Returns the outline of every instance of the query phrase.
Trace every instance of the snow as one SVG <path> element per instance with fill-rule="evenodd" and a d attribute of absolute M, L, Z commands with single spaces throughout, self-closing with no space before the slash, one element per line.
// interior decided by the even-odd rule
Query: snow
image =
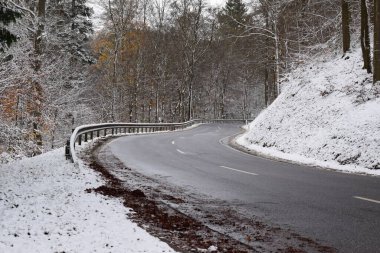
<path fill-rule="evenodd" d="M 265 155 L 305 164 L 318 166 L 347 172 L 362 173 L 374 175 L 380 175 L 380 89 L 371 83 L 372 77 L 362 69 L 361 54 L 360 49 L 356 49 L 344 57 L 336 56 L 330 60 L 320 59 L 312 61 L 309 65 L 297 69 L 283 79 L 281 95 L 249 125 L 249 130 L 236 140 L 238 144 Z"/>
<path fill-rule="evenodd" d="M 94 12 L 91 18 L 93 25 L 94 31 L 97 32 L 101 30 L 104 26 L 105 21 L 104 20 L 103 16 L 105 12 L 105 7 L 107 3 L 107 2 L 103 0 L 87 0 L 86 4 L 87 4 L 88 7 L 92 8 Z"/>
<path fill-rule="evenodd" d="M 131 211 L 123 206 L 120 201 L 92 193 L 85 193 L 86 189 L 100 186 L 104 183 L 97 174 L 82 164 L 78 168 L 64 159 L 64 150 L 61 148 L 32 158 L 28 158 L 12 163 L 0 166 L 0 252 L 131 252 L 174 252 L 167 244 L 150 235 L 144 230 L 128 219 L 128 215 Z"/>

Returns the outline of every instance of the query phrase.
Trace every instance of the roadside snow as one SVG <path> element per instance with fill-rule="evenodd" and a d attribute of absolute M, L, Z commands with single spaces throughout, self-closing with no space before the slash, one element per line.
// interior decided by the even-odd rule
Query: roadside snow
<path fill-rule="evenodd" d="M 33 158 L 29 158 L 16 162 L 0 166 L 0 252 L 127 252 L 131 253 L 138 252 L 174 252 L 167 244 L 152 236 L 129 220 L 127 216 L 130 211 L 126 209 L 120 201 L 91 193 L 85 193 L 86 189 L 101 186 L 103 181 L 91 170 L 82 165 L 78 169 L 72 164 L 66 161 L 64 157 L 64 150 L 61 148 Z"/>
<path fill-rule="evenodd" d="M 371 84 L 371 77 L 362 68 L 361 51 L 357 49 L 343 58 L 339 56 L 330 61 L 315 61 L 308 66 L 300 68 L 291 73 L 283 82 L 283 91 L 276 101 L 258 116 L 249 126 L 249 130 L 237 139 L 237 143 L 257 152 L 272 156 L 305 164 L 320 166 L 343 171 L 376 175 L 380 175 L 380 90 Z"/>

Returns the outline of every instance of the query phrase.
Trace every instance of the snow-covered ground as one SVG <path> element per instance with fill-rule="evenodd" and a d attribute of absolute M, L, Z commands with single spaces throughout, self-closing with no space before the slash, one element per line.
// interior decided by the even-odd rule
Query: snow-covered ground
<path fill-rule="evenodd" d="M 320 166 L 343 171 L 380 175 L 380 87 L 373 86 L 371 82 L 372 78 L 362 68 L 361 51 L 357 49 L 345 57 L 337 56 L 330 60 L 320 59 L 298 69 L 285 78 L 282 83 L 283 89 L 281 95 L 249 125 L 249 130 L 237 139 L 237 143 L 257 152 L 267 155 L 310 165 Z"/>
<path fill-rule="evenodd" d="M 0 252 L 116 252 L 175 252 L 167 244 L 150 235 L 127 218 L 130 211 L 126 209 L 120 201 L 91 193 L 86 193 L 86 189 L 100 186 L 103 182 L 97 174 L 82 164 L 76 169 L 73 164 L 66 161 L 64 157 L 64 150 L 61 148 L 33 158 L 28 158 L 1 166 L 0 171 Z"/>

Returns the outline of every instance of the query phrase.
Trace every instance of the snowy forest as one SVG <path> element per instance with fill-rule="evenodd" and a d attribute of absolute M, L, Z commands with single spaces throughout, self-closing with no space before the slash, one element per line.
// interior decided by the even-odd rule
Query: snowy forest
<path fill-rule="evenodd" d="M 253 0 L 249 2 L 238 0 L 228 0 L 221 8 L 213 7 L 205 0 L 101 0 L 97 1 L 103 8 L 101 26 L 96 26 L 92 18 L 94 11 L 86 0 L 0 0 L 0 163 L 24 156 L 32 156 L 64 145 L 73 128 L 83 124 L 103 122 L 181 122 L 196 118 L 217 119 L 252 119 L 273 102 L 282 91 L 282 83 L 293 70 L 308 63 L 315 57 L 340 55 L 344 57 L 354 47 L 361 47 L 363 59 L 361 63 L 368 73 L 373 73 L 372 87 L 379 86 L 380 76 L 380 0 Z"/>

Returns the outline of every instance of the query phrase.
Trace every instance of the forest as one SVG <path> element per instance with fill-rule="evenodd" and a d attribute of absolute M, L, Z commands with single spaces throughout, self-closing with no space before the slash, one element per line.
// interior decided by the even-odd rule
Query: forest
<path fill-rule="evenodd" d="M 83 124 L 106 122 L 181 122 L 197 118 L 216 119 L 253 119 L 281 94 L 283 80 L 287 79 L 287 74 L 318 56 L 344 55 L 355 47 L 361 47 L 363 58 L 363 68 L 373 75 L 373 86 L 379 86 L 380 76 L 380 0 L 254 0 L 247 2 L 240 0 L 227 0 L 222 8 L 211 7 L 206 0 L 98 0 L 104 8 L 102 28 L 94 27 L 92 16 L 94 11 L 85 0 L 0 0 L 0 163 L 25 156 L 33 156 L 64 145 L 73 128 Z"/>

